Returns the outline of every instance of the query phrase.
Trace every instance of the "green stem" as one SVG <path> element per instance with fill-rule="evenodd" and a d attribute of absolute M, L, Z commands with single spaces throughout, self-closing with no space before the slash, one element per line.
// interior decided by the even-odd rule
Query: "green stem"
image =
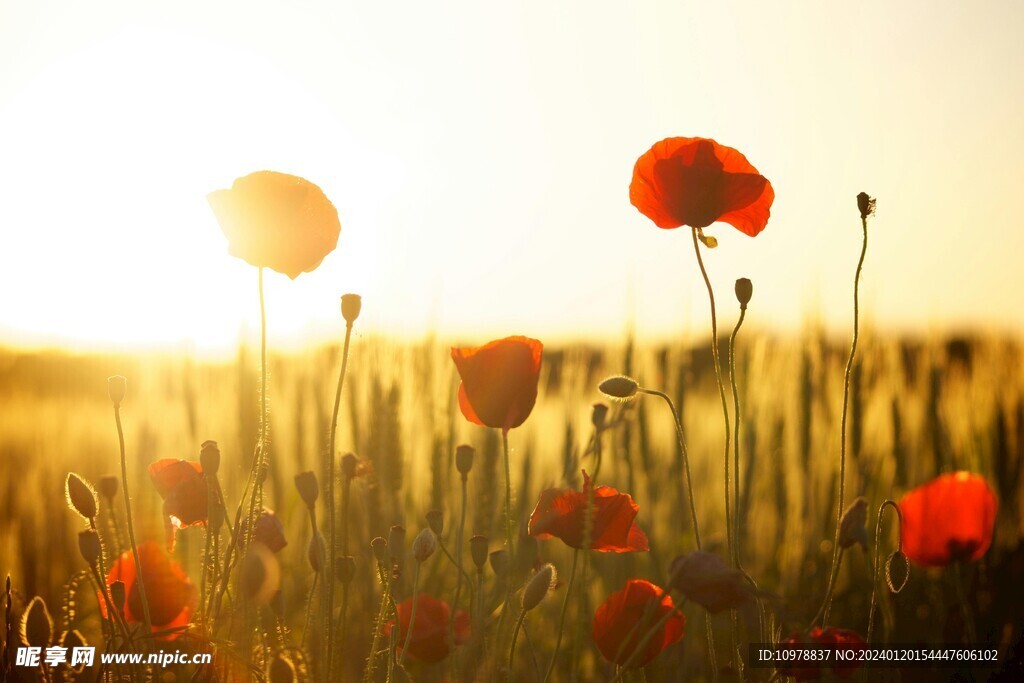
<path fill-rule="evenodd" d="M 730 422 L 726 394 L 723 381 L 718 346 L 717 319 L 714 292 L 701 255 L 698 238 L 698 228 L 693 228 L 692 233 L 694 251 L 708 294 L 710 306 L 712 334 L 712 354 L 717 384 L 719 391 L 723 413 L 725 430 L 725 460 L 724 464 L 725 486 L 725 504 L 728 554 L 732 556 L 732 520 L 730 500 L 730 480 L 729 467 L 730 445 Z"/>
<path fill-rule="evenodd" d="M 457 583 L 449 618 L 448 627 L 448 639 L 450 652 L 455 653 L 455 637 L 454 632 L 455 618 L 461 595 L 464 575 L 471 585 L 471 580 L 464 571 L 462 563 L 463 555 L 463 540 L 467 511 L 468 476 L 461 475 L 461 505 L 460 520 L 457 531 L 455 552 L 457 573 Z M 453 653 L 453 663 L 455 658 Z M 470 612 L 472 613 L 472 606 Z"/>
<path fill-rule="evenodd" d="M 956 592 L 964 625 L 964 634 L 966 637 L 966 643 L 972 644 L 977 642 L 975 623 L 973 613 L 968 602 L 963 584 L 962 571 L 962 567 L 965 563 L 961 561 L 957 561 L 953 563 L 953 575 Z"/>
<path fill-rule="evenodd" d="M 403 665 L 411 640 L 415 625 L 415 621 L 417 614 L 420 568 L 422 563 L 417 562 L 414 574 L 412 597 L 412 605 L 408 630 L 400 656 L 398 657 L 397 664 L 400 668 Z"/>
<path fill-rule="evenodd" d="M 684 432 L 680 416 L 677 412 L 673 402 L 668 395 L 660 391 L 643 388 L 638 388 L 638 392 L 656 396 L 664 400 L 670 409 L 674 419 L 680 455 L 686 478 L 686 493 L 689 504 L 697 551 L 701 550 L 701 543 L 694 499 L 690 466 Z"/>
<path fill-rule="evenodd" d="M 557 662 L 568 606 L 574 583 L 580 550 L 574 548 L 573 558 L 570 575 L 562 605 L 555 646 L 550 663 L 544 678 L 544 683 L 547 683 L 550 679 Z"/>
<path fill-rule="evenodd" d="M 142 605 L 143 619 L 145 632 L 149 633 L 152 629 L 149 605 L 145 588 L 143 567 L 141 563 L 134 532 L 134 527 L 129 494 L 126 452 L 124 434 L 120 414 L 120 403 L 115 403 L 114 408 L 114 414 L 119 444 L 121 472 L 126 514 L 126 524 L 131 548 L 136 569 L 136 580 Z"/>
<path fill-rule="evenodd" d="M 868 245 L 867 216 L 862 216 L 862 247 L 855 275 L 854 286 L 854 310 L 852 343 L 845 371 L 843 401 L 841 419 L 841 431 L 839 488 L 832 568 L 823 612 L 826 622 L 829 613 L 840 556 L 839 539 L 841 519 L 844 511 L 847 429 L 848 413 L 852 373 L 859 336 L 859 284 Z"/>
<path fill-rule="evenodd" d="M 869 612 L 869 620 L 866 638 L 866 643 L 871 643 L 874 627 L 874 616 L 877 603 L 876 599 L 878 580 L 878 574 L 880 563 L 879 552 L 881 537 L 881 525 L 886 507 L 891 505 L 902 525 L 902 514 L 896 502 L 888 499 L 881 504 L 877 513 L 873 557 L 873 567 L 872 590 Z M 898 551 L 902 551 L 902 540 L 900 537 L 897 547 Z"/>
<path fill-rule="evenodd" d="M 740 482 L 739 456 L 740 448 L 740 403 L 735 360 L 735 345 L 738 333 L 746 316 L 746 305 L 742 305 L 740 314 L 729 341 L 728 357 L 731 389 L 733 398 L 734 426 L 733 449 L 734 505 L 733 503 L 734 529 L 733 560 L 738 569 L 740 565 Z"/>

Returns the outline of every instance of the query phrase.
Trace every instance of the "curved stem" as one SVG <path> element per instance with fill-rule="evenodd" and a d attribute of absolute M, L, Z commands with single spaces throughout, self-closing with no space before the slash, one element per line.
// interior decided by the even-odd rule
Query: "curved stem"
<path fill-rule="evenodd" d="M 732 556 L 732 520 L 730 500 L 730 485 L 729 466 L 730 444 L 730 424 L 728 408 L 719 355 L 717 327 L 717 319 L 714 292 L 701 255 L 698 239 L 698 228 L 693 228 L 692 233 L 694 251 L 709 297 L 712 333 L 712 354 L 723 413 L 725 430 L 725 460 L 724 464 L 725 484 L 725 504 L 728 552 Z"/>
<path fill-rule="evenodd" d="M 526 613 L 526 609 L 521 609 L 513 631 L 509 654 L 508 664 L 510 680 L 512 680 L 514 660 L 517 639 L 525 618 Z"/>
<path fill-rule="evenodd" d="M 571 594 L 574 583 L 580 550 L 576 549 L 573 554 L 573 558 L 570 575 L 562 605 L 555 646 L 550 663 L 544 678 L 544 683 L 550 680 L 557 661 L 562 638 L 566 615 Z"/>
<path fill-rule="evenodd" d="M 692 479 L 688 454 L 681 418 L 677 412 L 673 402 L 668 395 L 660 391 L 648 389 L 640 387 L 637 392 L 659 397 L 665 401 L 673 415 L 681 459 L 683 464 L 686 478 L 686 492 L 689 503 L 697 550 L 701 550 L 701 543 L 697 518 L 693 493 Z"/>
<path fill-rule="evenodd" d="M 876 597 L 878 580 L 879 560 L 879 551 L 881 536 L 881 525 L 886 506 L 891 506 L 896 513 L 899 520 L 902 522 L 902 514 L 896 502 L 889 498 L 880 505 L 876 520 L 875 539 L 873 553 L 873 567 L 872 590 L 869 612 L 869 620 L 866 638 L 867 643 L 871 643 L 874 627 L 874 616 L 876 604 Z M 902 539 L 900 538 L 898 542 L 898 550 L 902 550 Z"/>
<path fill-rule="evenodd" d="M 412 597 L 412 604 L 409 625 L 401 654 L 397 661 L 397 666 L 402 666 L 409 647 L 414 629 L 417 612 L 420 569 L 421 563 L 417 561 L 414 575 Z"/>
<path fill-rule="evenodd" d="M 134 532 L 133 516 L 131 511 L 128 482 L 126 451 L 124 435 L 120 414 L 120 404 L 116 403 L 114 407 L 114 414 L 119 444 L 121 472 L 126 515 L 126 524 L 135 567 L 137 568 L 136 576 L 142 607 L 144 628 L 146 633 L 151 632 L 152 628 L 149 605 L 146 593 L 143 567 L 141 563 Z"/>
<path fill-rule="evenodd" d="M 862 247 L 855 275 L 854 286 L 854 302 L 853 333 L 850 352 L 845 370 L 843 402 L 841 417 L 841 431 L 839 488 L 832 568 L 823 611 L 823 618 L 827 621 L 834 589 L 834 582 L 837 574 L 840 557 L 839 539 L 841 519 L 844 511 L 847 429 L 848 413 L 852 373 L 859 336 L 859 284 L 868 245 L 867 216 L 862 216 Z"/>

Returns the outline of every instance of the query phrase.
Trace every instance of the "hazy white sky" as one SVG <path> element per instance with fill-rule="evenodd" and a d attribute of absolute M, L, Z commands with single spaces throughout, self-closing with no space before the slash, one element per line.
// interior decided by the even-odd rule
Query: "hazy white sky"
<path fill-rule="evenodd" d="M 1024 177 L 1024 4 L 1017 2 L 706 3 L 261 2 L 89 3 L 0 1 L 0 334 L 6 341 L 230 344 L 258 318 L 255 269 L 229 256 L 204 195 L 262 167 L 301 175 L 319 184 L 338 207 L 343 229 L 338 249 L 312 275 L 267 277 L 272 340 L 282 343 L 338 329 L 337 296 L 350 290 L 364 294 L 363 330 L 480 338 L 518 332 L 547 339 L 621 334 L 630 320 L 640 335 L 703 333 L 708 320 L 705 295 L 686 230 L 660 231 L 628 203 L 632 163 L 654 142 L 666 136 L 706 136 L 739 149 L 775 186 L 776 199 L 767 229 L 753 240 L 724 225 L 711 228 L 722 244 L 706 259 L 731 321 L 733 280 L 746 275 L 756 284 L 750 320 L 765 327 L 797 327 L 810 311 L 836 327 L 849 326 L 851 281 L 861 234 L 854 196 L 863 189 L 879 198 L 862 290 L 868 319 L 877 325 L 928 329 L 975 324 L 1020 329 L 1024 322 L 1020 190 Z"/>

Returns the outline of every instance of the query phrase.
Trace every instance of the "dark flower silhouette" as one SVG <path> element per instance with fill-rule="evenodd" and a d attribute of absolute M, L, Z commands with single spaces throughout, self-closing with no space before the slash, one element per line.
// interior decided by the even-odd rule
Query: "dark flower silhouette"
<path fill-rule="evenodd" d="M 966 471 L 961 471 L 942 475 L 931 481 L 908 492 L 898 503 L 902 516 L 901 534 L 903 551 L 911 561 L 924 566 L 941 567 L 957 561 L 973 561 L 982 557 L 991 545 L 998 502 L 996 496 L 983 477 Z"/>
<path fill-rule="evenodd" d="M 301 273 L 314 270 L 336 246 L 340 231 L 340 223 L 336 209 L 318 186 L 300 177 L 271 171 L 259 171 L 236 179 L 230 189 L 214 191 L 206 197 L 229 243 L 229 253 L 255 266 L 271 268 L 294 279 Z"/>
<path fill-rule="evenodd" d="M 416 617 L 408 647 L 408 656 L 425 663 L 433 663 L 443 660 L 450 654 L 447 629 L 450 616 L 450 608 L 447 603 L 422 592 L 417 597 Z M 398 604 L 399 630 L 397 641 L 400 645 L 399 652 L 405 643 L 412 614 L 413 599 L 410 597 Z M 459 645 L 469 640 L 470 632 L 469 619 L 466 612 L 458 610 L 455 615 L 455 644 Z M 389 635 L 395 623 L 393 618 L 385 627 L 385 635 Z"/>
<path fill-rule="evenodd" d="M 593 621 L 593 637 L 596 645 L 605 659 L 620 666 L 642 667 L 651 661 L 667 647 L 681 640 L 684 636 L 685 618 L 682 613 L 675 612 L 641 648 L 641 643 L 649 631 L 668 614 L 675 611 L 673 600 L 667 592 L 645 580 L 630 579 L 624 588 L 608 597 L 596 610 Z"/>
<path fill-rule="evenodd" d="M 206 522 L 208 514 L 208 489 L 206 480 L 199 462 L 168 458 L 157 461 L 148 466 L 148 473 L 154 485 L 164 502 L 163 510 L 174 528 L 179 529 Z"/>
<path fill-rule="evenodd" d="M 515 336 L 493 341 L 478 348 L 451 348 L 451 355 L 462 380 L 459 389 L 459 406 L 466 419 L 477 424 L 507 431 L 523 424 L 530 414 L 536 401 L 543 346 L 540 341 L 522 336 Z"/>
<path fill-rule="evenodd" d="M 709 139 L 674 137 L 658 142 L 636 162 L 630 187 L 630 202 L 662 229 L 677 228 L 684 225 L 703 229 L 715 222 L 729 223 L 749 236 L 756 236 L 766 225 L 774 196 L 772 184 L 754 168 L 740 152 Z"/>
<path fill-rule="evenodd" d="M 568 489 L 550 489 L 543 491 L 529 521 L 529 534 L 540 539 L 558 538 L 571 547 L 580 549 L 584 547 L 586 512 L 589 504 L 593 512 L 590 549 L 603 552 L 632 552 L 649 550 L 647 535 L 635 523 L 639 508 L 630 495 L 621 493 L 613 488 L 601 485 L 591 490 L 590 477 L 583 471 L 584 483 L 583 491 Z"/>

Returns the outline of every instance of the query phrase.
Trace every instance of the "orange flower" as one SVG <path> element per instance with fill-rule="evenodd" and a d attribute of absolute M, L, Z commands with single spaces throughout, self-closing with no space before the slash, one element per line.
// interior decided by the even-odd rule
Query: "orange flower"
<path fill-rule="evenodd" d="M 184 626 L 188 624 L 198 602 L 198 592 L 177 562 L 173 561 L 155 542 L 146 542 L 138 546 L 142 575 L 149 607 L 153 631 L 160 631 Z M 124 619 L 130 623 L 141 623 L 143 619 L 143 610 L 140 592 L 136 580 L 138 572 L 131 549 L 122 554 L 114 563 L 107 576 L 107 585 L 120 581 L 124 583 L 127 597 L 124 609 Z M 106 605 L 101 601 L 102 610 L 106 616 Z M 178 634 L 171 634 L 168 638 L 173 640 Z"/>
<path fill-rule="evenodd" d="M 148 468 L 149 475 L 154 485 L 164 502 L 163 511 L 175 528 L 183 528 L 197 524 L 205 523 L 208 513 L 208 489 L 206 479 L 202 473 L 202 467 L 198 462 L 167 458 L 152 463 Z"/>
<path fill-rule="evenodd" d="M 902 514 L 901 537 L 904 552 L 910 560 L 924 566 L 941 567 L 956 561 L 973 561 L 982 557 L 991 545 L 998 502 L 995 494 L 982 476 L 962 471 L 943 475 L 905 494 L 898 504 Z"/>
<path fill-rule="evenodd" d="M 680 641 L 684 635 L 685 617 L 680 613 L 676 613 L 668 619 L 640 650 L 640 645 L 653 626 L 675 609 L 671 596 L 659 587 L 645 580 L 630 579 L 622 590 L 613 594 L 596 610 L 593 621 L 593 638 L 602 655 L 610 662 L 623 666 L 639 651 L 630 664 L 631 668 L 644 666 L 669 646 Z"/>
<path fill-rule="evenodd" d="M 806 638 L 800 633 L 794 633 L 779 643 L 780 647 L 791 647 L 798 650 L 803 646 L 810 644 L 845 650 L 854 650 L 863 649 L 867 644 L 860 635 L 851 630 L 829 627 L 824 629 L 813 627 Z M 792 676 L 798 681 L 821 679 L 823 665 L 830 665 L 834 675 L 841 679 L 847 679 L 860 667 L 856 656 L 839 658 L 833 653 L 830 662 L 803 660 L 799 666 L 779 666 L 778 671 L 781 675 Z"/>
<path fill-rule="evenodd" d="M 255 266 L 267 267 L 287 275 L 293 279 L 303 272 L 313 271 L 336 246 L 340 231 L 340 223 L 336 209 L 318 186 L 300 177 L 271 171 L 259 171 L 235 180 L 230 190 L 216 190 L 206 197 L 229 243 L 229 253 Z"/>
<path fill-rule="evenodd" d="M 448 636 L 447 629 L 450 616 L 450 608 L 448 604 L 420 591 L 417 600 L 416 617 L 410 642 L 408 656 L 425 663 L 439 662 L 449 656 Z M 408 633 L 413 604 L 411 596 L 397 605 L 400 626 L 397 640 L 400 653 Z M 454 638 L 456 646 L 469 640 L 470 631 L 468 614 L 462 610 L 457 610 L 454 622 L 455 627 Z M 393 619 L 386 624 L 385 635 L 390 635 L 395 623 Z"/>
<path fill-rule="evenodd" d="M 573 548 L 582 549 L 584 542 L 586 513 L 589 501 L 594 511 L 591 532 L 591 549 L 603 552 L 633 552 L 649 550 L 647 535 L 634 522 L 639 508 L 630 495 L 621 493 L 615 489 L 604 485 L 596 487 L 591 495 L 590 477 L 583 471 L 584 483 L 583 491 L 568 489 L 549 489 L 542 492 L 538 503 L 529 520 L 529 534 L 541 539 L 558 538 Z"/>
<path fill-rule="evenodd" d="M 662 229 L 676 228 L 685 225 L 695 228 L 704 228 L 715 222 L 729 223 L 749 236 L 756 236 L 766 225 L 774 195 L 770 182 L 755 169 L 740 152 L 708 138 L 666 138 L 657 143 L 636 162 L 630 187 L 630 202 Z"/>
<path fill-rule="evenodd" d="M 521 425 L 529 416 L 536 401 L 543 346 L 540 341 L 522 336 L 513 336 L 491 342 L 479 348 L 451 348 L 451 354 L 462 381 L 459 388 L 459 405 L 466 419 L 477 424 L 507 431 Z"/>

